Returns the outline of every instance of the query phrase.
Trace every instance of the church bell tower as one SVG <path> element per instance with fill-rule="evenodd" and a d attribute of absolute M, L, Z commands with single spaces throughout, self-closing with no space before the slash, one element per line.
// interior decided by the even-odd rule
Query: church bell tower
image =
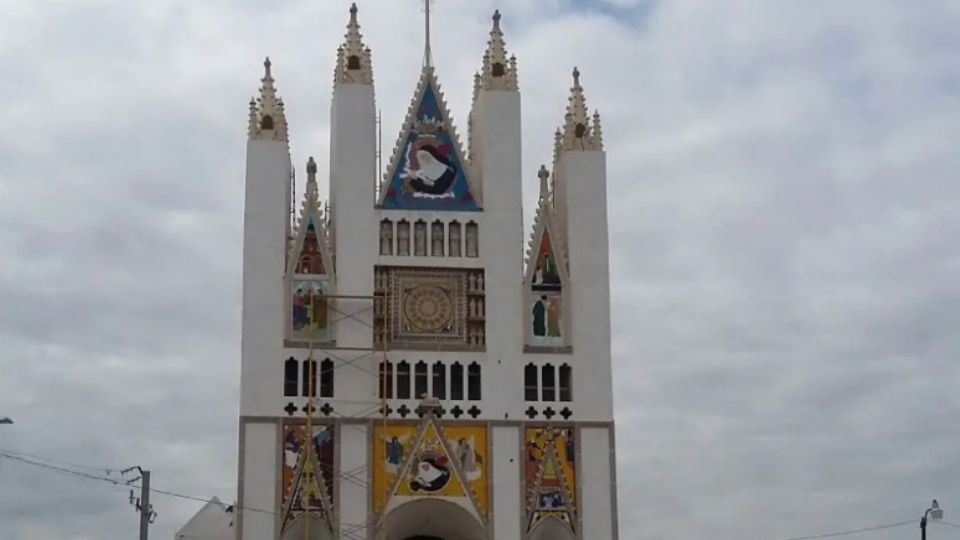
<path fill-rule="evenodd" d="M 473 86 L 473 101 L 462 145 L 432 61 L 427 1 L 424 63 L 382 179 L 377 177 L 376 112 L 372 55 L 362 38 L 357 5 L 351 6 L 346 33 L 336 53 L 330 123 L 329 194 L 319 193 L 318 166 L 311 156 L 295 168 L 306 175 L 302 193 L 291 195 L 294 176 L 286 114 L 267 59 L 258 98 L 250 101 L 244 222 L 243 293 L 238 499 L 234 527 L 239 540 L 363 539 L 368 540 L 605 540 L 618 538 L 612 399 L 605 155 L 599 113 L 590 114 L 577 69 L 555 141 L 553 163 L 530 167 L 521 161 L 521 99 L 517 59 L 509 54 L 497 11 Z M 539 185 L 532 231 L 523 231 L 523 182 Z"/>

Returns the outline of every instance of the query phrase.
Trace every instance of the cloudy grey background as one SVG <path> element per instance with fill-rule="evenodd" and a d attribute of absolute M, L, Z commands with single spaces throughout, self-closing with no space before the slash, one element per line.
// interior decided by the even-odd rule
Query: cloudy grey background
<path fill-rule="evenodd" d="M 502 9 L 509 50 L 520 58 L 528 220 L 537 184 L 535 171 L 552 151 L 552 132 L 562 118 L 572 65 L 580 65 L 589 103 L 602 112 L 608 153 L 621 538 L 763 540 L 916 519 L 935 495 L 960 523 L 960 157 L 960 4 L 952 0 L 503 0 L 439 1 L 436 6 L 434 59 L 461 134 L 493 7 Z M 263 56 L 269 54 L 290 116 L 293 156 L 299 170 L 311 154 L 326 171 L 332 64 L 348 13 L 346 0 L 140 0 L 0 0 L 0 415 L 14 416 L 16 425 L 0 427 L 0 448 L 103 467 L 148 466 L 158 488 L 233 501 L 235 494 L 242 192 L 247 102 L 257 88 Z M 124 490 L 0 459 L 0 539 L 134 539 L 137 520 Z M 361 0 L 361 24 L 374 58 L 378 105 L 383 109 L 385 144 L 390 149 L 420 71 L 422 27 L 416 0 Z M 200 504 L 158 495 L 152 538 L 170 538 Z M 919 534 L 912 526 L 854 537 L 887 540 Z M 960 530 L 939 526 L 930 538 L 960 538 Z"/>

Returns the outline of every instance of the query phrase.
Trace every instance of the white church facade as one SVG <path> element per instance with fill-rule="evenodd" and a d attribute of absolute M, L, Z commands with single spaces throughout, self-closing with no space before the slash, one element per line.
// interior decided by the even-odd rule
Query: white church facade
<path fill-rule="evenodd" d="M 529 168 L 521 165 L 521 102 L 515 57 L 508 56 L 497 12 L 475 86 L 464 146 L 456 132 L 427 49 L 424 67 L 384 175 L 379 179 L 372 53 L 363 43 L 355 5 L 337 55 L 331 112 L 329 195 L 319 193 L 314 159 L 306 164 L 305 192 L 291 220 L 293 175 L 286 112 L 267 60 L 259 98 L 250 102 L 244 222 L 242 339 L 238 498 L 231 527 L 239 540 L 297 539 L 606 540 L 618 538 L 611 369 L 606 170 L 599 114 L 589 114 L 577 70 L 564 115 L 560 104 L 552 165 Z M 540 185 L 533 230 L 523 230 L 521 185 L 528 181 Z"/>

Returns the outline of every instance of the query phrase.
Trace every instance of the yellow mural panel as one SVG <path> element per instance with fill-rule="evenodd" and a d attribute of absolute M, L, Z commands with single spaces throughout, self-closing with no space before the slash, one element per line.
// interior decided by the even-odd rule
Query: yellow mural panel
<path fill-rule="evenodd" d="M 422 437 L 417 440 L 422 425 L 407 423 L 375 424 L 374 429 L 374 506 L 379 512 L 392 495 L 410 497 L 468 497 L 465 486 L 469 488 L 480 512 L 485 516 L 487 508 L 487 431 L 485 425 L 439 425 L 439 430 L 429 421 L 423 427 Z"/>

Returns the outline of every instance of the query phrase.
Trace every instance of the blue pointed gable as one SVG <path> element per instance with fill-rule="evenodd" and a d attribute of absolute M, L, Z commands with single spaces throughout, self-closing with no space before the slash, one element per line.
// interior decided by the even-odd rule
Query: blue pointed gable
<path fill-rule="evenodd" d="M 383 209 L 464 211 L 477 211 L 478 207 L 469 189 L 465 168 L 458 154 L 458 149 L 447 127 L 449 123 L 438 102 L 436 91 L 432 82 L 428 81 L 417 108 L 413 124 L 406 126 L 407 131 L 402 141 L 401 153 L 390 175 L 389 183 L 383 197 Z"/>

